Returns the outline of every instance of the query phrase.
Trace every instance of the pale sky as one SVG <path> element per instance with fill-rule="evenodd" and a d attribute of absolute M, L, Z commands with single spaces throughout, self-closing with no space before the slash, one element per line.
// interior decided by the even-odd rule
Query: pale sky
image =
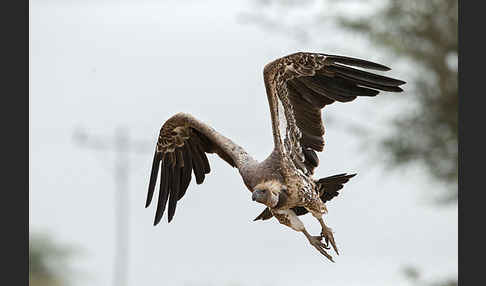
<path fill-rule="evenodd" d="M 263 66 L 271 60 L 298 51 L 312 51 L 364 57 L 384 63 L 380 50 L 356 47 L 357 38 L 343 41 L 338 31 L 321 31 L 326 37 L 318 42 L 299 43 L 254 26 L 237 22 L 238 13 L 249 8 L 245 1 L 84 1 L 38 1 L 30 2 L 30 229 L 50 232 L 57 242 L 82 248 L 82 253 L 73 258 L 73 267 L 78 274 L 73 280 L 73 285 L 111 286 L 114 254 L 114 200 L 116 193 L 113 175 L 114 153 L 92 151 L 80 148 L 73 141 L 73 130 L 81 126 L 93 135 L 111 138 L 119 125 L 128 128 L 131 138 L 146 144 L 146 152 L 131 155 L 130 198 L 130 244 L 129 285 L 337 285 L 408 285 L 400 272 L 404 265 L 416 265 L 430 278 L 457 275 L 457 207 L 436 208 L 428 200 L 438 186 L 429 181 L 421 168 L 412 168 L 398 172 L 387 172 L 381 159 L 370 155 L 378 138 L 387 130 L 387 124 L 403 109 L 412 108 L 413 104 L 397 97 L 406 97 L 406 93 L 359 99 L 351 103 L 331 105 L 323 114 L 324 120 L 330 116 L 335 124 L 327 124 L 325 151 L 319 154 L 321 164 L 315 176 L 322 177 L 344 172 L 358 172 L 357 176 L 346 184 L 341 195 L 328 204 L 329 214 L 324 218 L 333 230 L 342 255 L 335 257 L 335 264 L 329 262 L 311 246 L 303 235 L 281 225 L 276 220 L 253 222 L 263 207 L 253 202 L 237 171 L 214 155 L 209 156 L 212 171 L 201 186 L 193 180 L 184 198 L 179 202 L 173 222 L 169 226 L 165 217 L 157 227 L 152 226 L 156 206 L 144 207 L 154 145 L 162 122 L 179 111 L 191 113 L 245 148 L 258 160 L 263 160 L 273 148 L 269 112 L 262 76 Z M 369 141 L 360 140 L 360 134 L 340 127 L 347 122 L 362 122 L 374 130 Z M 320 233 L 319 223 L 310 217 L 304 217 L 303 221 L 312 233 Z M 402 74 L 399 68 L 392 76 Z"/>

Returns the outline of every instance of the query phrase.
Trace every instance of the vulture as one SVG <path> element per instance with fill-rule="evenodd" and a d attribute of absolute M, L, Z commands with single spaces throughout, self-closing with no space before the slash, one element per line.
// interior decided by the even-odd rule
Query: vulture
<path fill-rule="evenodd" d="M 253 220 L 267 220 L 274 217 L 282 224 L 306 236 L 310 244 L 329 260 L 334 262 L 333 258 L 328 252 L 331 248 L 339 255 L 332 229 L 324 223 L 323 215 L 327 213 L 326 202 L 337 196 L 345 183 L 357 174 L 344 173 L 319 179 L 313 179 L 314 170 L 319 164 L 317 153 L 323 151 L 325 130 L 321 115 L 321 109 L 335 102 L 350 102 L 359 97 L 374 97 L 382 91 L 391 92 L 401 92 L 404 81 L 373 73 L 368 70 L 389 71 L 389 67 L 371 61 L 345 56 L 306 52 L 299 52 L 279 58 L 264 66 L 263 77 L 270 110 L 274 149 L 266 159 L 260 162 L 253 158 L 241 147 L 205 123 L 186 113 L 178 113 L 169 118 L 161 127 L 155 150 L 150 176 L 145 208 L 151 204 L 156 186 L 159 171 L 160 171 L 159 190 L 154 225 L 159 223 L 166 209 L 169 223 L 173 219 L 178 201 L 185 195 L 193 175 L 197 184 L 202 184 L 206 176 L 211 170 L 207 154 L 216 154 L 230 166 L 238 169 L 245 185 L 251 193 L 252 200 L 265 206 L 264 211 Z M 299 217 L 309 213 L 320 223 L 321 233 L 315 236 L 309 234 Z"/>

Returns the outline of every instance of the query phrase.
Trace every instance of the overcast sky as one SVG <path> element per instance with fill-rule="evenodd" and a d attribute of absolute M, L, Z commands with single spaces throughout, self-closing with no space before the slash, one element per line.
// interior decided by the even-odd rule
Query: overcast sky
<path fill-rule="evenodd" d="M 130 196 L 130 244 L 129 285 L 347 285 L 407 285 L 400 272 L 404 265 L 419 266 L 427 277 L 440 277 L 457 273 L 457 207 L 437 208 L 431 205 L 427 193 L 433 193 L 437 186 L 427 180 L 422 169 L 414 168 L 399 172 L 386 172 L 380 159 L 369 155 L 375 141 L 363 142 L 360 134 L 340 127 L 340 120 L 364 123 L 382 133 L 395 114 L 413 105 L 402 100 L 401 105 L 389 103 L 392 99 L 406 94 L 394 94 L 326 107 L 323 117 L 331 116 L 335 123 L 327 126 L 325 152 L 319 154 L 321 165 L 314 176 L 322 177 L 344 172 L 358 172 L 357 176 L 347 183 L 341 195 L 328 204 L 329 215 L 324 218 L 333 229 L 341 255 L 335 258 L 336 264 L 330 263 L 311 246 L 303 235 L 281 225 L 276 220 L 252 222 L 263 208 L 253 202 L 236 169 L 230 168 L 216 156 L 210 155 L 211 173 L 202 185 L 196 185 L 193 179 L 185 197 L 179 203 L 174 220 L 169 226 L 165 217 L 157 227 L 152 226 L 156 206 L 144 209 L 148 179 L 155 141 L 162 123 L 175 112 L 187 112 L 206 122 L 245 148 L 259 160 L 264 159 L 273 148 L 269 111 L 262 77 L 263 66 L 271 60 L 298 51 L 315 51 L 382 59 L 378 49 L 354 49 L 349 43 L 335 44 L 340 31 L 322 31 L 329 39 L 331 50 L 311 42 L 299 43 L 265 31 L 258 26 L 241 24 L 237 20 L 238 13 L 250 7 L 243 1 L 123 1 L 83 2 L 31 1 L 30 14 L 30 230 L 49 231 L 58 242 L 82 248 L 82 252 L 72 260 L 77 274 L 73 285 L 111 286 L 114 254 L 114 200 L 116 193 L 113 175 L 114 152 L 98 152 L 81 148 L 73 142 L 73 130 L 84 127 L 90 134 L 111 140 L 117 127 L 126 127 L 130 136 L 146 151 L 131 155 Z M 302 219 L 312 233 L 320 233 L 319 224 L 309 216 Z"/>

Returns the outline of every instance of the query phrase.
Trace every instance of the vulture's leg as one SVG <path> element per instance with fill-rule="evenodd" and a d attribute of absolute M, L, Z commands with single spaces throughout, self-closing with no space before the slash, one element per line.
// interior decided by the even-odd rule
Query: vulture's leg
<path fill-rule="evenodd" d="M 321 238 L 325 238 L 326 246 L 330 247 L 328 246 L 330 242 L 335 252 L 339 255 L 339 254 L 334 238 L 332 229 L 330 228 L 325 224 L 321 213 L 319 213 L 312 211 L 312 215 L 318 220 L 320 224 L 322 229 L 321 232 Z"/>
<path fill-rule="evenodd" d="M 312 245 L 322 254 L 331 261 L 334 262 L 334 261 L 331 255 L 329 255 L 325 250 L 330 248 L 325 245 L 325 244 L 321 242 L 322 238 L 321 236 L 312 236 L 307 232 L 305 228 L 302 231 Z"/>
<path fill-rule="evenodd" d="M 322 236 L 311 236 L 307 231 L 303 223 L 298 217 L 292 209 L 288 209 L 286 210 L 272 210 L 272 212 L 277 219 L 278 219 L 280 223 L 285 225 L 297 231 L 302 232 L 313 246 L 322 254 L 331 261 L 334 262 L 333 258 L 325 250 L 330 248 L 322 242 Z"/>

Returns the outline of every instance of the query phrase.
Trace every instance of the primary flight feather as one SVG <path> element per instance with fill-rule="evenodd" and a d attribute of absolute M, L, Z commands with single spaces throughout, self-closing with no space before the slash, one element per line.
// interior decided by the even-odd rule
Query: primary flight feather
<path fill-rule="evenodd" d="M 197 184 L 203 183 L 206 175 L 210 173 L 210 166 L 207 154 L 215 153 L 230 165 L 238 169 L 245 185 L 252 193 L 252 200 L 265 205 L 265 209 L 254 220 L 266 220 L 274 217 L 281 223 L 305 235 L 309 241 L 319 252 L 333 262 L 333 258 L 326 252 L 332 247 L 339 255 L 332 231 L 324 222 L 322 217 L 327 211 L 325 203 L 338 195 L 344 184 L 357 174 L 341 174 L 315 180 L 313 176 L 314 170 L 320 163 L 316 152 L 324 151 L 324 127 L 321 116 L 321 108 L 335 102 L 349 102 L 361 96 L 372 97 L 378 95 L 380 91 L 401 92 L 404 81 L 372 73 L 365 70 L 387 71 L 391 69 L 380 64 L 356 58 L 316 53 L 299 52 L 278 59 L 266 65 L 263 72 L 267 97 L 270 109 L 274 146 L 272 153 L 262 162 L 255 160 L 241 147 L 206 124 L 186 113 L 175 114 L 163 124 L 157 142 L 150 176 L 146 206 L 148 207 L 152 201 L 159 171 L 160 171 L 160 187 L 154 225 L 159 223 L 166 209 L 169 222 L 173 219 L 178 202 L 185 194 L 193 174 Z M 310 235 L 298 217 L 309 212 L 319 221 L 322 230 L 319 236 Z"/>

